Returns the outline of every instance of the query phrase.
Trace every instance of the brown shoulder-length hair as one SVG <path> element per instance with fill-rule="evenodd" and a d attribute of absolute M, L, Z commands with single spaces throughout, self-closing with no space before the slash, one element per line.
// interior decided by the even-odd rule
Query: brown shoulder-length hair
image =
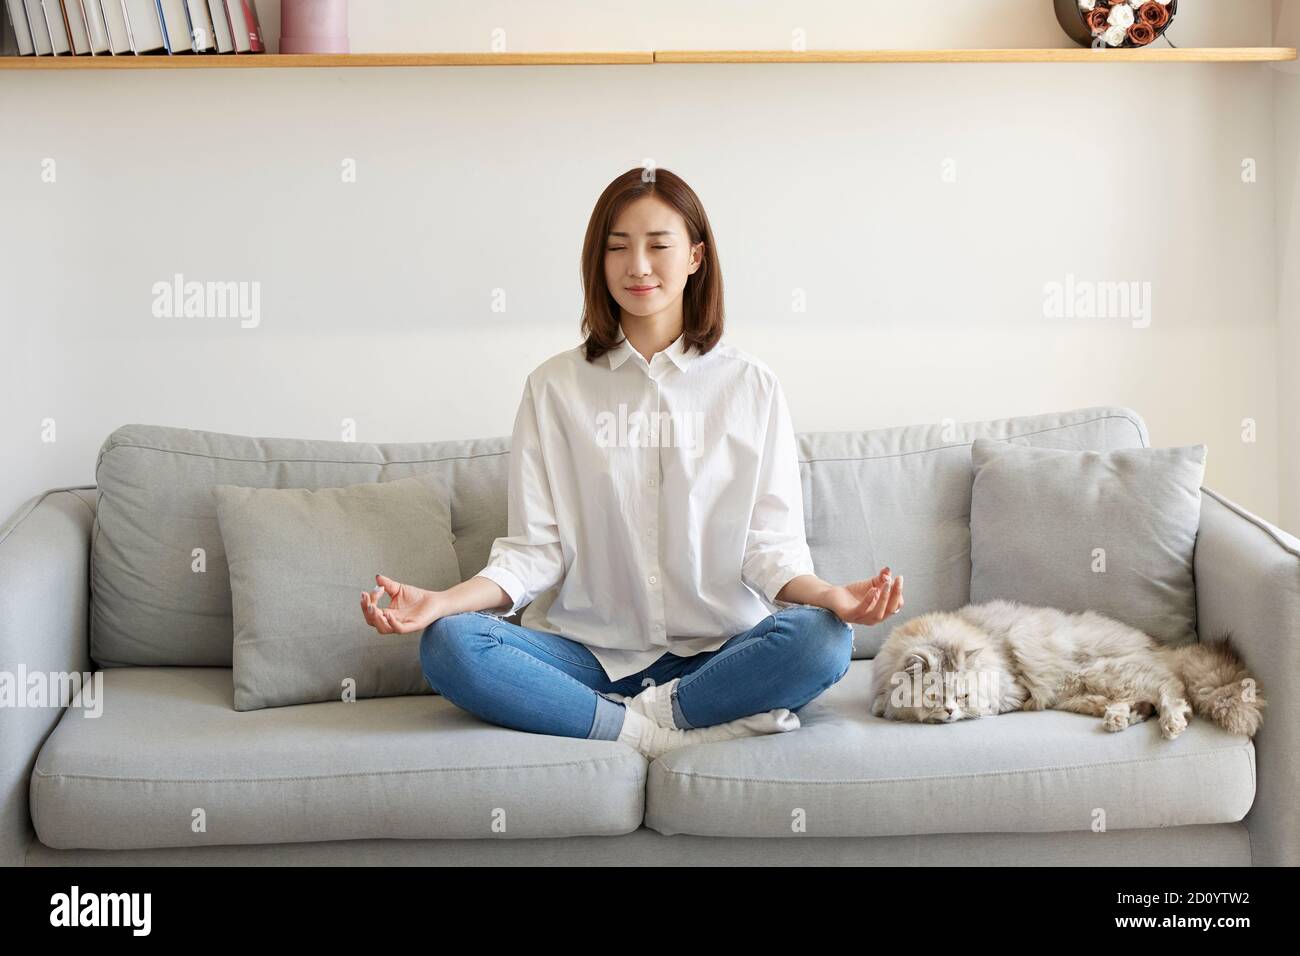
<path fill-rule="evenodd" d="M 708 218 L 696 193 L 685 181 L 667 169 L 636 167 L 619 176 L 608 185 L 599 198 L 589 220 L 582 251 L 581 274 L 584 292 L 584 307 L 581 325 L 587 361 L 594 361 L 618 344 L 620 308 L 607 287 L 604 262 L 609 234 L 622 210 L 633 201 L 648 195 L 654 196 L 676 210 L 684 219 L 690 246 L 704 242 L 703 259 L 696 272 L 688 276 L 683 295 L 684 347 L 695 346 L 700 354 L 708 353 L 721 338 L 724 326 L 723 284 L 716 247 Z"/>

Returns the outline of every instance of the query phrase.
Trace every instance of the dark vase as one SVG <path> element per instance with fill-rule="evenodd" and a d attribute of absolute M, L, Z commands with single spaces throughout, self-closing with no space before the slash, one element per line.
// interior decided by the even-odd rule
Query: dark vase
<path fill-rule="evenodd" d="M 1057 19 L 1067 35 L 1081 46 L 1092 47 L 1096 39 L 1088 26 L 1085 18 L 1086 12 L 1079 5 L 1078 0 L 1054 0 Z M 1167 22 L 1161 27 L 1155 30 L 1155 36 L 1151 42 L 1142 46 L 1150 46 L 1159 39 L 1173 22 L 1177 9 L 1177 0 L 1169 0 L 1165 5 L 1169 14 Z M 1131 48 L 1135 46 L 1127 37 L 1121 48 Z M 1104 0 L 1099 0 L 1099 5 L 1110 6 L 1115 5 Z M 1101 48 L 1111 49 L 1103 43 Z"/>

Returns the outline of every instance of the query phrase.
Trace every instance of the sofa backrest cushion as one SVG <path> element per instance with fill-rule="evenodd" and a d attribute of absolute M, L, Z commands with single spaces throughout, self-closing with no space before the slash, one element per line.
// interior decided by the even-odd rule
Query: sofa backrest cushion
<path fill-rule="evenodd" d="M 334 488 L 370 481 L 387 481 L 418 474 L 436 474 L 450 493 L 454 547 L 463 579 L 482 569 L 495 538 L 506 533 L 509 437 L 426 443 L 372 443 L 249 437 L 172 427 L 131 424 L 116 429 L 101 447 L 96 470 L 99 498 L 91 556 L 91 655 L 102 666 L 139 665 L 232 666 L 233 628 L 231 590 L 212 486 L 220 484 L 283 488 Z"/>
<path fill-rule="evenodd" d="M 998 599 L 1055 607 L 1070 612 L 1094 611 L 1128 625 L 1174 647 L 1196 641 L 1196 598 L 1193 571 L 1207 449 L 1205 443 L 1171 448 L 1122 449 L 1103 452 L 1024 447 L 1020 443 L 976 439 L 972 446 L 973 478 L 971 524 L 972 546 L 971 600 L 978 603 Z"/>
<path fill-rule="evenodd" d="M 970 519 L 973 479 L 971 444 L 981 437 L 1051 448 L 1102 451 L 1148 446 L 1147 426 L 1136 412 L 1123 407 L 1095 407 L 1060 413 L 963 423 L 922 424 L 861 432 L 809 433 L 798 436 L 805 498 L 805 531 L 818 576 L 836 584 L 874 576 L 883 565 L 904 576 L 904 608 L 887 622 L 873 627 L 855 625 L 854 657 L 873 657 L 893 627 L 927 611 L 957 609 L 970 601 L 971 561 Z"/>
<path fill-rule="evenodd" d="M 99 498 L 91 560 L 91 652 L 101 666 L 140 665 L 231 666 L 233 637 L 229 580 L 211 487 L 216 484 L 315 489 L 438 473 L 451 494 L 452 527 L 462 580 L 483 569 L 495 538 L 506 534 L 509 437 L 423 443 L 372 443 L 249 437 L 171 427 L 132 424 L 115 429 L 102 446 L 96 470 Z M 860 431 L 802 433 L 798 438 L 807 538 L 818 575 L 837 584 L 871 576 L 884 564 L 905 576 L 906 605 L 887 625 L 856 628 L 855 657 L 872 657 L 890 628 L 918 613 L 963 606 L 970 596 L 971 443 L 979 436 L 1046 447 L 1104 451 L 1149 446 L 1146 425 L 1137 413 L 1124 407 L 1095 407 L 1059 413 L 965 423 L 945 422 Z M 202 549 L 207 569 L 195 572 L 196 549 Z"/>

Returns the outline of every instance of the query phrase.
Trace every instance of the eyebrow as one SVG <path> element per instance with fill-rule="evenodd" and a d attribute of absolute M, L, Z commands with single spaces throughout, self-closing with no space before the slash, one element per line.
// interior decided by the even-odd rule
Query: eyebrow
<path fill-rule="evenodd" d="M 648 236 L 673 236 L 677 234 L 672 230 L 659 230 L 645 233 Z M 609 237 L 617 237 L 630 238 L 630 234 L 625 232 L 619 232 L 613 231 L 609 233 Z"/>

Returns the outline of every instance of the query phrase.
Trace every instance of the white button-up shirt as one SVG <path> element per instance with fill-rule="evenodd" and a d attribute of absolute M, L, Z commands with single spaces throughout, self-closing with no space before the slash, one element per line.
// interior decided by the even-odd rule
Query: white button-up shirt
<path fill-rule="evenodd" d="M 496 539 L 481 576 L 497 582 L 514 601 L 503 617 L 526 605 L 520 624 L 585 644 L 613 682 L 642 670 L 668 651 L 686 657 L 715 649 L 789 602 L 777 601 L 776 595 L 793 576 L 815 573 L 804 530 L 802 492 L 795 437 L 785 398 L 774 372 L 758 359 L 721 341 L 706 355 L 685 351 L 683 335 L 648 362 L 626 340 L 593 362 L 586 361 L 583 345 L 551 357 L 528 375 L 513 430 L 508 493 L 508 536 Z"/>

